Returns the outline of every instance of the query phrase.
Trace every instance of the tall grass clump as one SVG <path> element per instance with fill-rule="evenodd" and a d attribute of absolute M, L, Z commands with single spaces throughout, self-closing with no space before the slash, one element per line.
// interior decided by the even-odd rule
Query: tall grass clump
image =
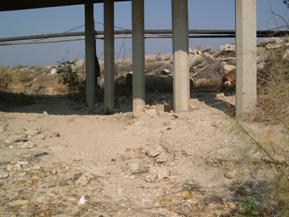
<path fill-rule="evenodd" d="M 289 124 L 289 52 L 288 37 L 283 39 L 282 44 L 278 47 L 274 49 L 267 49 L 268 57 L 265 62 L 265 67 L 263 72 L 258 74 L 258 112 L 257 117 L 262 120 L 271 121 L 278 121 L 282 120 L 285 124 Z"/>

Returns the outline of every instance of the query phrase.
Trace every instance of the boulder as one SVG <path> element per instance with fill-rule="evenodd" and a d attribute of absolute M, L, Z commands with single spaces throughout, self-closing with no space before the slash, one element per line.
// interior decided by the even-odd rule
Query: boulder
<path fill-rule="evenodd" d="M 57 69 L 56 68 L 52 68 L 50 71 L 50 74 L 53 75 L 57 74 Z"/>
<path fill-rule="evenodd" d="M 171 70 L 166 68 L 162 70 L 161 74 L 164 75 L 168 75 L 172 74 Z"/>
<path fill-rule="evenodd" d="M 79 68 L 84 68 L 85 62 L 85 60 L 83 59 L 77 59 L 79 60 L 74 60 L 72 63 L 77 67 L 75 68 L 81 69 Z"/>
<path fill-rule="evenodd" d="M 225 75 L 232 71 L 236 71 L 236 66 L 227 64 L 223 65 L 223 75 Z"/>
<path fill-rule="evenodd" d="M 192 50 L 190 47 L 189 54 L 189 66 L 191 67 L 195 66 L 199 64 L 203 61 L 204 61 L 203 53 L 200 50 L 196 49 Z"/>
<path fill-rule="evenodd" d="M 220 48 L 220 50 L 225 51 L 235 51 L 235 45 L 227 44 L 223 45 L 221 45 Z"/>

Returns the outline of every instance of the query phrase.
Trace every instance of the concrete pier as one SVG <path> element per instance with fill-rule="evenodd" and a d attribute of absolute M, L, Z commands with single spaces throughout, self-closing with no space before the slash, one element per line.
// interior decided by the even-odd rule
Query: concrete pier
<path fill-rule="evenodd" d="M 236 93 L 236 117 L 241 118 L 245 118 L 249 116 L 255 109 L 257 101 L 257 68 L 256 64 L 257 54 L 256 27 L 256 0 L 236 0 L 236 51 L 237 59 L 236 66 L 237 64 Z"/>
<path fill-rule="evenodd" d="M 144 29 L 144 0 L 132 0 L 132 52 L 133 74 L 133 116 L 136 117 L 141 115 L 145 106 L 145 76 L 144 74 L 145 56 Z"/>
<path fill-rule="evenodd" d="M 114 109 L 114 75 L 115 66 L 114 59 L 114 1 L 112 0 L 105 0 L 104 3 L 104 111 L 107 113 L 112 113 Z"/>
<path fill-rule="evenodd" d="M 95 103 L 96 81 L 96 67 L 95 60 L 96 62 L 95 56 L 96 58 L 95 38 L 94 34 L 95 30 L 94 25 L 94 14 L 93 3 L 91 2 L 86 2 L 85 5 L 85 48 L 86 70 L 86 101 L 90 112 L 94 112 L 95 108 Z"/>
<path fill-rule="evenodd" d="M 173 39 L 173 45 L 174 67 L 174 79 L 173 83 L 174 89 L 174 96 L 173 98 L 174 102 L 174 111 L 177 112 L 185 111 L 189 110 L 190 90 L 189 72 L 188 55 L 189 44 L 188 23 L 188 0 L 172 0 L 172 17 Z"/>

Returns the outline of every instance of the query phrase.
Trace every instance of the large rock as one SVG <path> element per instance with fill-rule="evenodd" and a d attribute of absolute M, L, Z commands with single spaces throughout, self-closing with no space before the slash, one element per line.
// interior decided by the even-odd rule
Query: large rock
<path fill-rule="evenodd" d="M 204 59 L 202 51 L 201 51 L 197 49 L 190 49 L 189 52 L 189 66 L 192 67 L 193 67 L 199 64 L 203 61 L 204 61 Z"/>
<path fill-rule="evenodd" d="M 225 51 L 235 51 L 235 45 L 227 44 L 223 45 L 221 45 L 220 48 L 220 50 Z"/>
<path fill-rule="evenodd" d="M 236 66 L 232 65 L 225 64 L 223 67 L 223 75 L 225 75 L 229 73 L 229 72 L 236 71 Z"/>
<path fill-rule="evenodd" d="M 76 67 L 78 69 L 84 69 L 85 64 L 85 60 L 83 59 L 77 59 L 79 60 L 75 60 L 72 62 Z"/>
<path fill-rule="evenodd" d="M 218 60 L 216 60 L 212 63 L 206 63 L 202 68 L 198 69 L 199 68 L 191 70 L 191 77 L 193 84 L 193 88 L 200 89 L 214 89 L 221 88 L 222 84 L 222 77 L 223 71 L 221 62 Z"/>

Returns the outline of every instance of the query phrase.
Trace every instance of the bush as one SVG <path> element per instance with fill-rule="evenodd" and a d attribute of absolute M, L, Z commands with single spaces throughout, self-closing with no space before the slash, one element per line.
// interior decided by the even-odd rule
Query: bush
<path fill-rule="evenodd" d="M 79 92 L 81 87 L 81 82 L 78 77 L 75 65 L 72 62 L 68 61 L 63 61 L 65 62 L 60 62 L 60 63 L 57 68 L 57 72 L 60 76 L 60 82 L 63 84 L 68 86 L 70 92 Z"/>
<path fill-rule="evenodd" d="M 239 208 L 239 216 L 250 217 L 255 217 L 259 216 L 259 212 L 255 199 L 253 197 L 245 196 L 247 197 L 243 197 L 240 199 Z"/>

